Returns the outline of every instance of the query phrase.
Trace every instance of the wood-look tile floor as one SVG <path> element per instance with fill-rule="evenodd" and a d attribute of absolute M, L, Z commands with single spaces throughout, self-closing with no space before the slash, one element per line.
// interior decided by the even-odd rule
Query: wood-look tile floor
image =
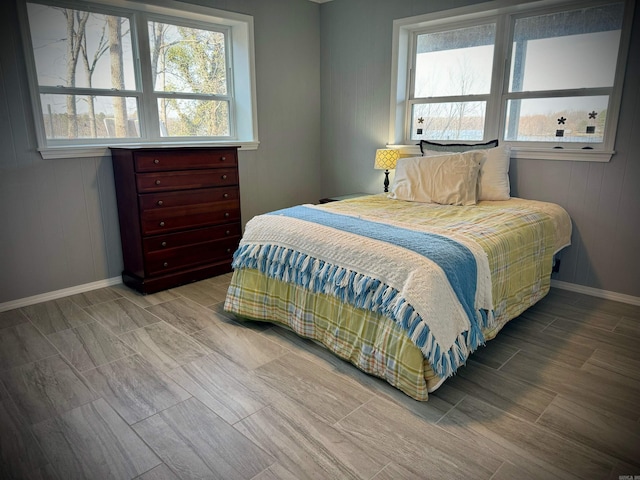
<path fill-rule="evenodd" d="M 274 325 L 238 322 L 224 314 L 222 306 L 230 274 L 144 297 L 121 285 L 0 313 L 0 478 L 177 479 L 437 479 L 617 479 L 640 472 L 640 307 L 553 289 L 544 300 L 507 325 L 499 335 L 480 350 L 426 402 L 416 402 L 379 379 L 366 375 L 315 344 Z"/>

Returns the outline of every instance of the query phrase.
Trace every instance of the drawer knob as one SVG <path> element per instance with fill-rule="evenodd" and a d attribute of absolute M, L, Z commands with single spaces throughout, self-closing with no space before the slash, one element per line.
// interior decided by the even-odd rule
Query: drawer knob
<path fill-rule="evenodd" d="M 154 159 L 154 164 L 158 164 L 160 163 L 159 159 Z"/>
<path fill-rule="evenodd" d="M 163 265 L 163 267 L 168 267 L 169 263 L 168 265 L 168 262 L 164 262 Z"/>
<path fill-rule="evenodd" d="M 220 161 L 224 161 L 222 162 L 226 161 L 226 157 L 225 156 L 221 156 L 223 157 L 220 157 Z"/>
<path fill-rule="evenodd" d="M 229 194 L 228 193 L 224 193 L 223 195 L 223 199 L 224 197 L 225 199 L 229 197 Z"/>
<path fill-rule="evenodd" d="M 166 222 L 163 221 L 159 222 L 159 226 L 162 227 L 166 226 L 165 225 L 165 223 Z"/>
<path fill-rule="evenodd" d="M 230 231 L 228 229 L 225 233 L 225 235 L 228 235 L 226 236 L 230 235 Z"/>
<path fill-rule="evenodd" d="M 167 243 L 168 242 L 165 241 L 161 242 L 161 246 L 164 247 L 168 246 L 167 245 Z"/>
<path fill-rule="evenodd" d="M 231 248 L 227 248 L 226 251 L 227 253 L 231 253 Z"/>
<path fill-rule="evenodd" d="M 225 212 L 224 215 L 225 218 L 229 218 L 230 217 L 230 213 L 229 212 Z"/>
<path fill-rule="evenodd" d="M 156 180 L 155 183 L 156 185 L 160 185 L 161 183 L 161 181 L 160 180 Z"/>
<path fill-rule="evenodd" d="M 161 200 L 160 199 L 157 203 L 158 206 L 162 206 L 163 205 L 163 201 Z"/>
<path fill-rule="evenodd" d="M 227 175 L 225 174 L 220 177 L 224 180 L 228 179 L 227 178 Z"/>

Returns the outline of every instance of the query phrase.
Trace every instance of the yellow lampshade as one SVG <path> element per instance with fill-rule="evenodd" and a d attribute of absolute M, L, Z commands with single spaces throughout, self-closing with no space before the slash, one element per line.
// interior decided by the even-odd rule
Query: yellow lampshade
<path fill-rule="evenodd" d="M 400 151 L 396 149 L 377 149 L 376 152 L 374 167 L 376 169 L 391 170 L 396 168 L 397 161 L 400 157 Z"/>

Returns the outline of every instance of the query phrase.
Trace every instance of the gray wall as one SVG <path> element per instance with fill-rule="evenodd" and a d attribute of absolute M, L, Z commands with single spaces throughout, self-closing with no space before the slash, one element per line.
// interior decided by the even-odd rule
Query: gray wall
<path fill-rule="evenodd" d="M 392 20 L 478 2 L 459 0 L 336 0 L 320 5 L 304 0 L 191 0 L 196 3 L 252 15 L 255 22 L 258 112 L 261 145 L 257 151 L 240 152 L 240 167 L 243 221 L 263 212 L 303 202 L 315 202 L 319 196 L 360 192 L 381 192 L 382 173 L 372 168 L 374 151 L 387 141 L 391 58 Z M 0 303 L 119 276 L 122 263 L 110 158 L 43 160 L 35 150 L 35 141 L 14 1 L 0 2 Z M 640 238 L 640 57 L 633 53 L 629 58 L 615 155 L 609 164 L 521 160 L 512 162 L 511 175 L 514 195 L 557 202 L 567 208 L 574 221 L 573 246 L 566 250 L 558 280 L 640 297 L 640 256 L 636 251 Z M 636 9 L 631 51 L 640 52 L 640 8 Z"/>
<path fill-rule="evenodd" d="M 636 6 L 635 15 L 616 143 L 616 153 L 610 163 L 590 163 L 561 161 L 513 160 L 511 166 L 512 195 L 558 203 L 567 209 L 573 219 L 574 231 L 571 248 L 564 250 L 561 271 L 553 278 L 570 283 L 640 297 L 640 54 L 640 7 Z M 334 195 L 360 191 L 374 193 L 382 191 L 383 173 L 372 169 L 375 149 L 384 146 L 388 139 L 388 124 L 393 20 L 479 2 L 438 0 L 427 1 L 409 0 L 335 0 L 321 6 L 322 195 Z"/>
<path fill-rule="evenodd" d="M 122 262 L 112 170 L 110 157 L 43 161 L 37 151 L 14 0 L 0 1 L 0 304 L 6 302 L 120 276 Z M 192 2 L 254 16 L 259 134 L 261 143 L 258 151 L 240 152 L 240 168 L 242 215 L 245 222 L 257 214 L 299 203 L 316 201 L 320 194 L 320 70 L 319 5 L 305 0 L 239 0 L 217 1 Z"/>

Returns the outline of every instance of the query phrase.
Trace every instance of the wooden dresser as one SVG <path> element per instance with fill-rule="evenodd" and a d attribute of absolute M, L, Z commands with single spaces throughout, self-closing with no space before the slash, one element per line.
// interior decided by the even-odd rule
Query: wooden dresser
<path fill-rule="evenodd" d="M 231 259 L 241 237 L 240 200 L 237 152 L 237 147 L 222 147 L 194 148 L 111 148 L 118 208 L 124 267 L 122 275 L 125 284 L 143 293 L 151 293 L 231 271 Z"/>

